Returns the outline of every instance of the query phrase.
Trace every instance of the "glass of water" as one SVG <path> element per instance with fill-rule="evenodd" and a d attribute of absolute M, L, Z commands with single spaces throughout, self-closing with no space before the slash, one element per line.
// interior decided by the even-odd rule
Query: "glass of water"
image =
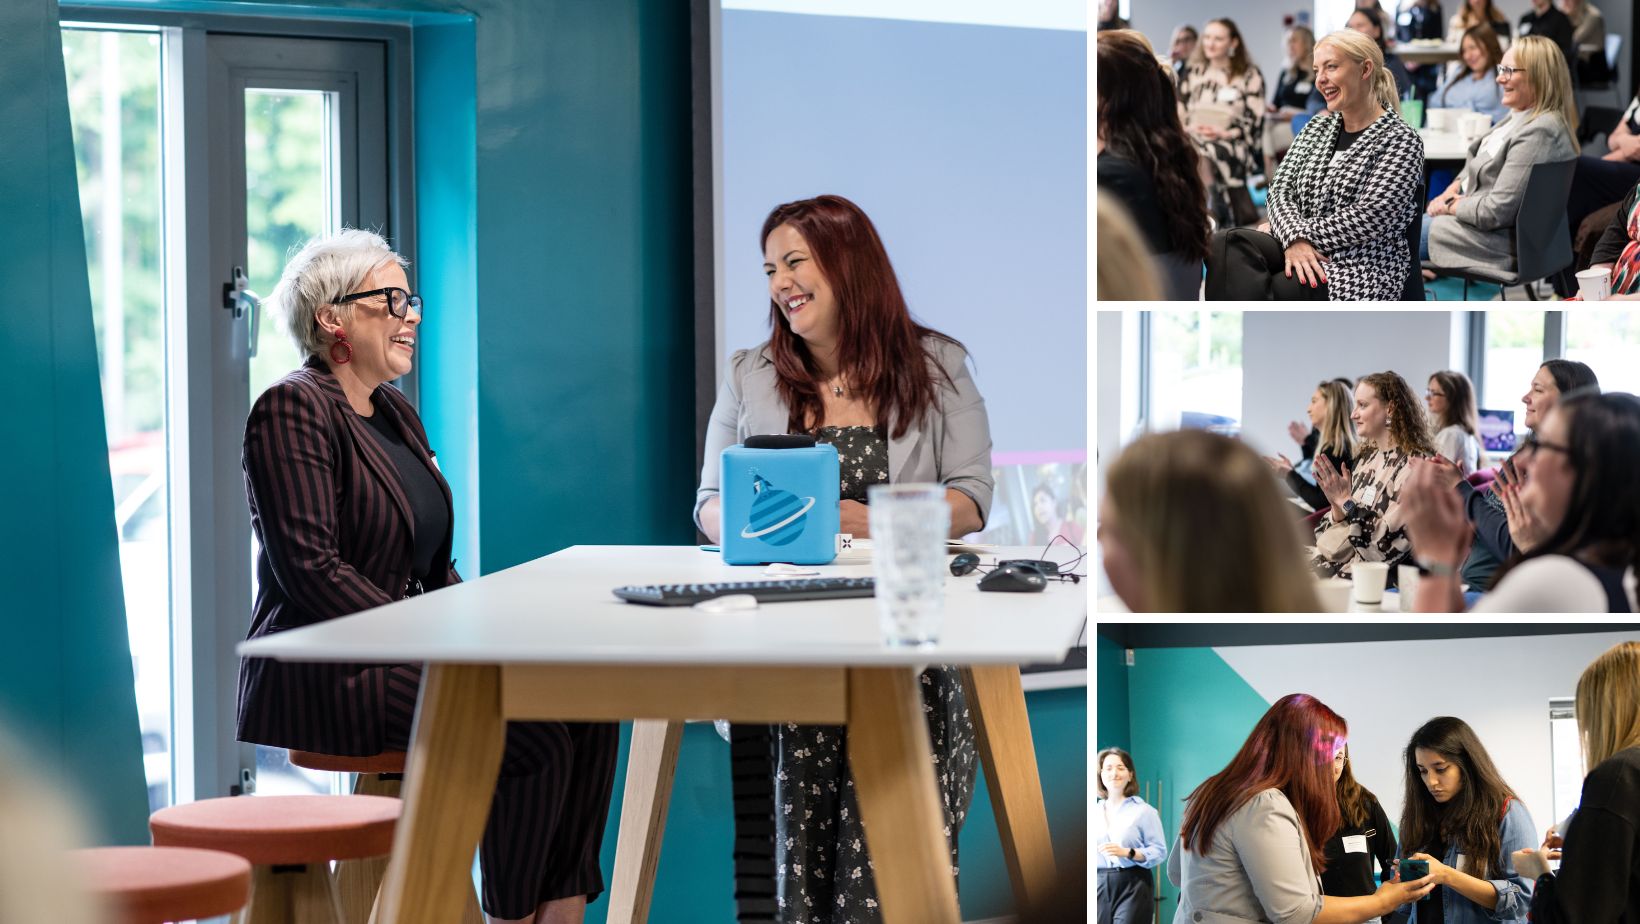
<path fill-rule="evenodd" d="M 946 544 L 950 523 L 950 511 L 943 486 L 931 484 L 876 485 L 868 489 L 869 524 L 872 542 L 876 597 L 883 640 L 890 646 L 924 646 L 938 643 L 942 621 Z"/>

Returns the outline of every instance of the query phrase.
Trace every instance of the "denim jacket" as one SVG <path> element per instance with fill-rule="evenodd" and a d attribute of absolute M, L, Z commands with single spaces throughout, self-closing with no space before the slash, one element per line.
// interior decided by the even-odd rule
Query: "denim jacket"
<path fill-rule="evenodd" d="M 1527 923 L 1534 883 L 1515 871 L 1511 856 L 1516 850 L 1539 847 L 1540 835 L 1523 803 L 1511 799 L 1500 827 L 1501 843 L 1501 877 L 1489 880 L 1498 893 L 1497 907 L 1490 911 L 1464 897 L 1449 887 L 1442 887 L 1444 924 L 1492 924 L 1496 922 Z M 1457 845 L 1449 844 L 1441 861 L 1451 867 L 1457 867 Z M 1418 920 L 1415 903 L 1409 924 L 1417 924 Z"/>

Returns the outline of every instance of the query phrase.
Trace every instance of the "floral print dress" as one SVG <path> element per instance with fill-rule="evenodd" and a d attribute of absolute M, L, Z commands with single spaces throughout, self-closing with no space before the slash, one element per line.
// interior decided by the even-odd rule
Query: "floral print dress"
<path fill-rule="evenodd" d="M 1396 566 L 1411 560 L 1411 543 L 1406 531 L 1404 510 L 1399 503 L 1399 494 L 1411 470 L 1410 463 L 1416 456 L 1400 450 L 1372 447 L 1362 452 L 1348 466 L 1351 476 L 1351 498 L 1356 506 L 1351 517 L 1337 522 L 1329 511 L 1316 527 L 1311 566 L 1319 576 L 1351 577 L 1351 564 L 1358 561 L 1385 562 L 1389 567 L 1388 586 L 1395 587 Z"/>
<path fill-rule="evenodd" d="M 780 920 L 786 924 L 866 924 L 882 920 L 848 760 L 848 743 L 844 727 L 789 724 L 773 726 L 776 895 Z M 971 802 L 977 762 L 974 732 L 957 669 L 936 665 L 920 674 L 924 713 L 927 718 L 954 879 L 958 872 L 957 837 Z M 841 499 L 865 502 L 867 486 L 888 482 L 887 442 L 881 430 L 871 427 L 822 427 L 817 438 L 838 448 L 841 465 Z"/>

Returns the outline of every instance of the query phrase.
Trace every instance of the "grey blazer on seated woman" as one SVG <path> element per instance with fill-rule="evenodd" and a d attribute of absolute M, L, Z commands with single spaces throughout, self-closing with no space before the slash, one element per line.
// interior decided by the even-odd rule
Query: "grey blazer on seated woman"
<path fill-rule="evenodd" d="M 1209 850 L 1199 855 L 1182 847 L 1176 837 L 1167 865 L 1169 879 L 1181 890 L 1173 924 L 1308 924 L 1320 914 L 1323 904 L 1319 880 L 1312 866 L 1303 826 L 1293 806 L 1281 791 L 1271 788 L 1258 793 L 1225 820 L 1214 834 Z"/>
<path fill-rule="evenodd" d="M 939 483 L 962 492 L 974 501 L 983 523 L 988 519 L 994 488 L 991 466 L 991 441 L 985 404 L 966 367 L 967 354 L 957 345 L 937 338 L 925 338 L 922 344 L 938 367 L 934 374 L 938 406 L 920 420 L 913 421 L 901 437 L 887 439 L 890 483 Z M 720 456 L 725 449 L 752 435 L 788 433 L 789 410 L 778 393 L 773 362 L 766 342 L 755 349 L 735 351 L 723 378 L 706 432 L 702 472 L 693 514 L 698 528 L 701 507 L 720 492 Z"/>
<path fill-rule="evenodd" d="M 1543 111 L 1535 116 L 1513 110 L 1510 115 L 1470 145 L 1470 158 L 1459 176 L 1463 193 L 1454 214 L 1429 218 L 1428 244 L 1430 260 L 1439 267 L 1455 270 L 1506 270 L 1513 263 L 1514 245 L 1512 234 L 1533 165 L 1569 161 L 1578 157 L 1570 131 L 1559 113 Z M 1504 131 L 1502 146 L 1488 146 L 1488 139 Z"/>

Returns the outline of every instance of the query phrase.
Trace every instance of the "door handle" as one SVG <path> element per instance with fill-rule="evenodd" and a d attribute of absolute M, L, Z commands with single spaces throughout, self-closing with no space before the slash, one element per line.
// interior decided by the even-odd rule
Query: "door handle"
<path fill-rule="evenodd" d="M 261 297 L 248 288 L 248 278 L 242 266 L 234 266 L 231 276 L 231 282 L 223 284 L 224 298 L 223 307 L 232 311 L 235 319 L 248 318 L 247 356 L 254 358 L 257 354 Z"/>

